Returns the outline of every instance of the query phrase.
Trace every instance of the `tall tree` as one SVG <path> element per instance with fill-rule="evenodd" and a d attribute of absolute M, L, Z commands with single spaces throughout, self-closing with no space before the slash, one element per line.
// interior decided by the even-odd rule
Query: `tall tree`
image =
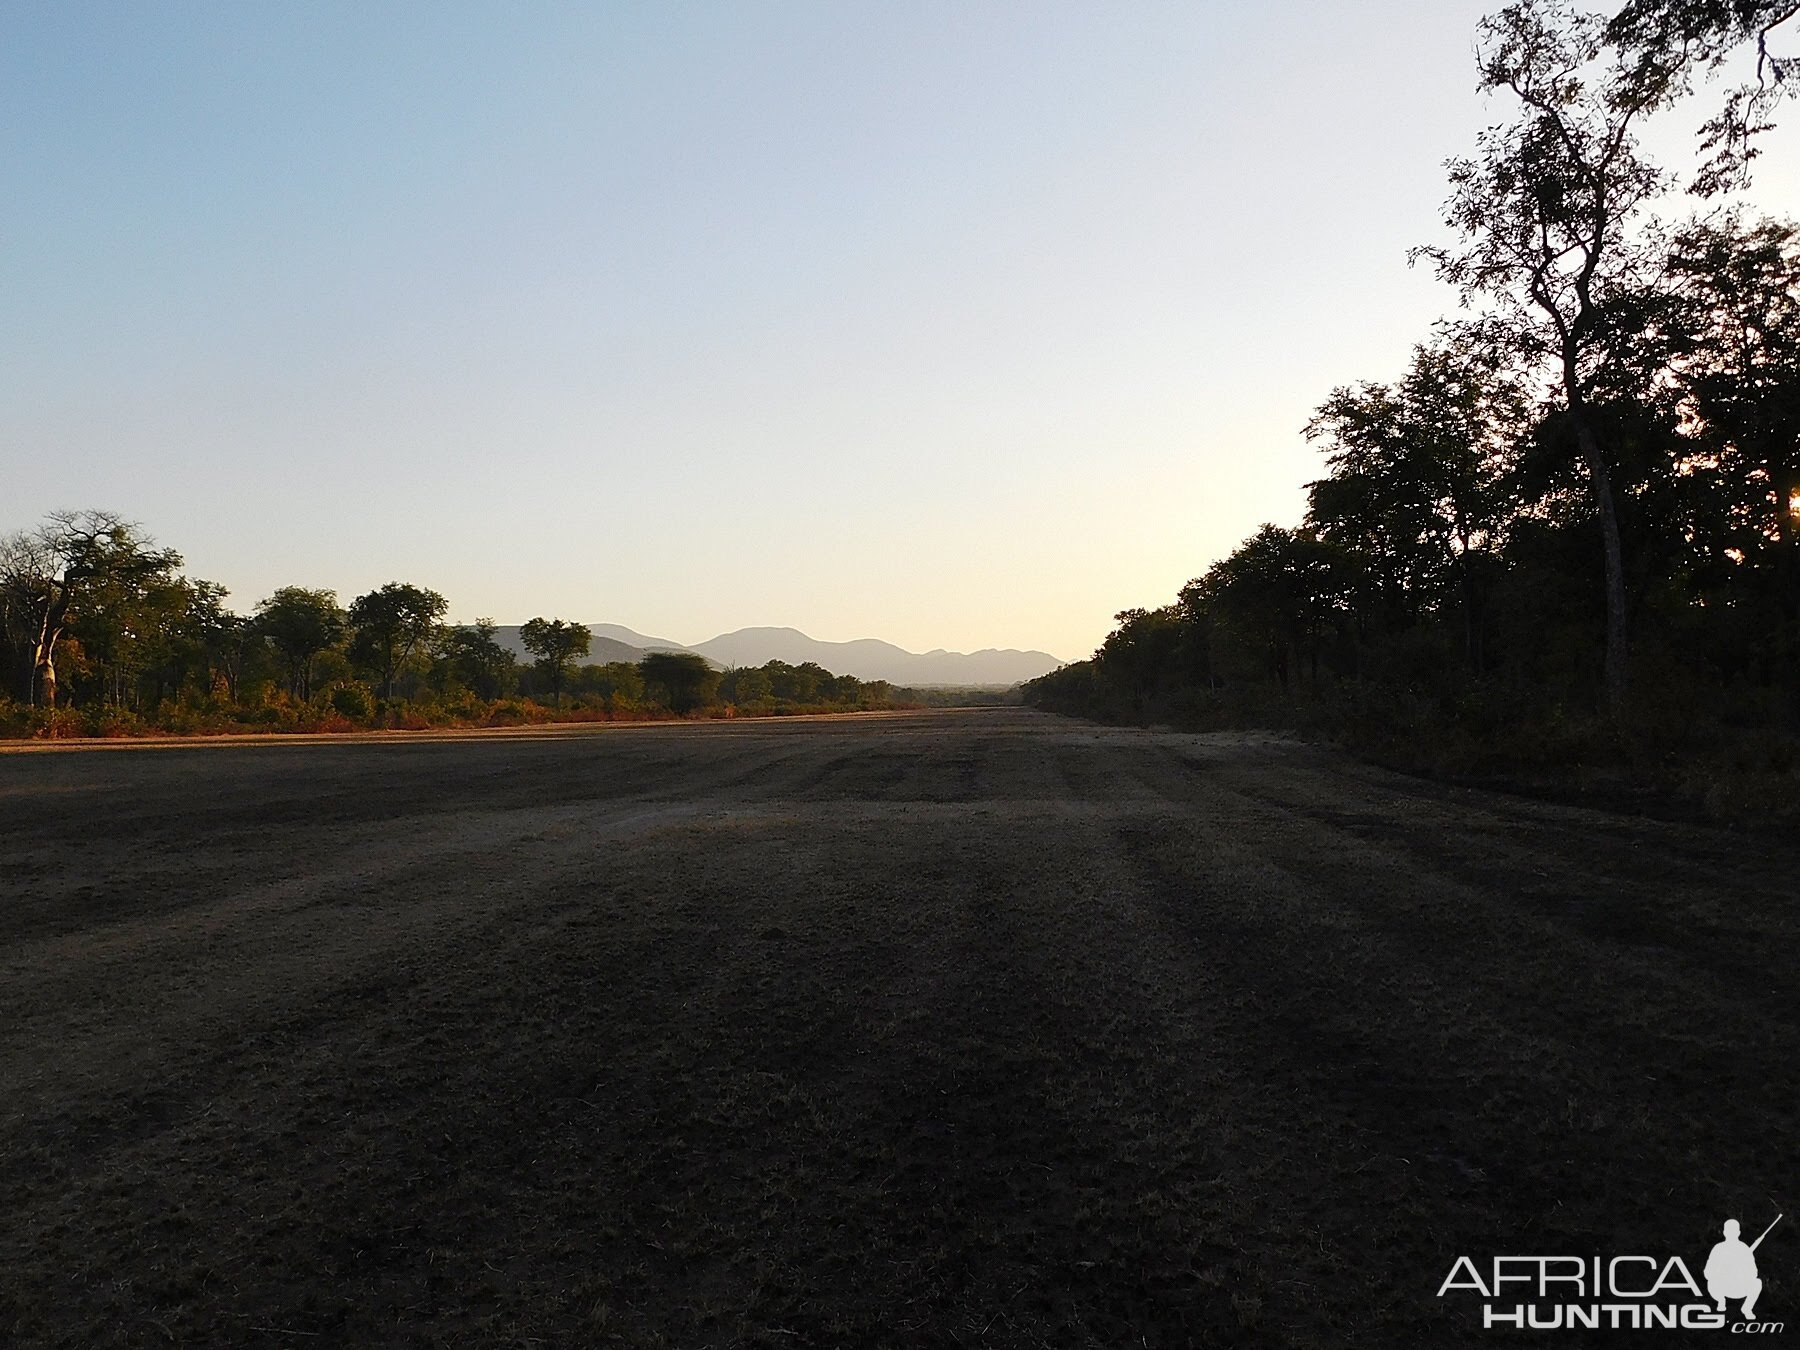
<path fill-rule="evenodd" d="M 1346 608 L 1347 591 L 1342 552 L 1309 529 L 1291 530 L 1267 524 L 1182 591 L 1183 602 L 1191 609 L 1202 609 L 1224 622 L 1251 646 L 1265 650 L 1270 669 L 1284 693 L 1288 691 L 1295 664 L 1305 661 L 1316 683 L 1322 640 L 1334 617 Z M 1133 617 L 1129 610 L 1120 619 Z"/>
<path fill-rule="evenodd" d="M 385 700 L 392 701 L 397 672 L 433 635 L 448 606 L 444 597 L 435 591 L 405 583 L 392 582 L 354 599 L 347 614 L 354 631 L 351 656 L 379 677 Z"/>
<path fill-rule="evenodd" d="M 227 609 L 224 602 L 229 593 L 223 586 L 207 581 L 194 582 L 183 622 L 185 635 L 201 654 L 205 665 L 207 686 L 210 692 L 215 680 L 223 680 L 228 698 L 235 703 L 238 699 L 245 662 L 255 636 L 251 621 Z"/>
<path fill-rule="evenodd" d="M 1483 669 L 1486 596 L 1515 506 L 1510 484 L 1519 444 L 1527 429 L 1527 399 L 1516 381 L 1489 353 L 1455 332 L 1416 350 L 1406 375 L 1392 385 L 1367 383 L 1334 391 L 1305 429 L 1308 438 L 1325 445 L 1330 476 L 1310 484 L 1310 524 L 1361 563 L 1360 574 L 1372 580 L 1372 606 L 1412 624 L 1437 603 L 1446 578 L 1461 607 L 1466 655 L 1473 670 Z"/>
<path fill-rule="evenodd" d="M 745 706 L 761 703 L 768 700 L 773 692 L 773 686 L 766 671 L 760 668 L 744 667 L 726 672 L 721 681 L 721 692 L 736 705 Z"/>
<path fill-rule="evenodd" d="M 521 642 L 536 659 L 535 665 L 549 683 L 557 703 L 561 707 L 564 687 L 577 658 L 587 654 L 591 647 L 591 632 L 585 625 L 558 619 L 536 617 L 523 624 L 520 631 Z"/>
<path fill-rule="evenodd" d="M 1744 493 L 1738 507 L 1753 538 L 1789 545 L 1800 543 L 1800 345 L 1800 228 L 1789 222 L 1763 221 L 1750 226 L 1732 216 L 1690 226 L 1675 239 L 1671 273 L 1681 301 L 1672 367 L 1690 426 Z"/>
<path fill-rule="evenodd" d="M 495 700 L 504 692 L 517 664 L 512 654 L 497 642 L 497 625 L 490 618 L 478 618 L 471 624 L 450 626 L 440 639 L 439 655 L 455 678 L 483 699 Z"/>
<path fill-rule="evenodd" d="M 183 560 L 173 551 L 145 551 L 137 541 L 113 535 L 96 548 L 94 573 L 68 627 L 98 680 L 100 701 L 119 707 L 138 704 L 140 681 L 155 672 L 157 688 L 150 696 L 154 704 L 171 680 L 178 683 L 183 673 L 182 624 L 193 594 L 193 583 L 175 572 Z"/>
<path fill-rule="evenodd" d="M 1187 674 L 1181 659 L 1185 630 L 1185 615 L 1178 604 L 1149 611 L 1137 607 L 1114 615 L 1118 626 L 1104 641 L 1094 657 L 1109 679 L 1127 693 L 1132 712 L 1141 716 L 1160 687 Z"/>
<path fill-rule="evenodd" d="M 1618 713 L 1629 681 L 1626 575 L 1611 459 L 1593 408 L 1596 385 L 1605 379 L 1618 342 L 1633 336 L 1619 318 L 1633 310 L 1660 257 L 1636 228 L 1647 205 L 1665 186 L 1665 176 L 1640 153 L 1634 132 L 1644 119 L 1679 94 L 1681 70 L 1666 53 L 1622 54 L 1605 46 L 1603 19 L 1575 11 L 1560 0 L 1521 0 L 1482 22 L 1479 83 L 1484 91 L 1507 91 L 1517 99 L 1517 116 L 1482 133 L 1475 158 L 1451 160 L 1446 220 L 1463 238 L 1460 247 L 1415 249 L 1463 293 L 1465 302 L 1484 310 L 1486 337 L 1547 370 L 1563 402 L 1601 533 L 1605 582 L 1605 683 L 1608 708 Z"/>
<path fill-rule="evenodd" d="M 1730 89 L 1719 112 L 1701 127 L 1701 149 L 1704 158 L 1691 189 L 1702 197 L 1747 187 L 1752 161 L 1758 156 L 1757 137 L 1774 128 L 1771 119 L 1779 101 L 1800 91 L 1800 59 L 1776 53 L 1771 44 L 1777 30 L 1800 19 L 1800 0 L 1629 0 L 1605 27 L 1605 39 L 1624 55 L 1669 68 L 1684 77 L 1693 69 L 1713 70 L 1740 48 L 1753 47 L 1756 58 L 1753 79 Z"/>
<path fill-rule="evenodd" d="M 1714 482 L 1723 501 L 1725 527 L 1715 549 L 1732 578 L 1730 603 L 1748 619 L 1751 649 L 1777 685 L 1786 686 L 1800 705 L 1800 226 L 1767 220 L 1751 225 L 1729 216 L 1690 227 L 1675 240 L 1672 268 L 1678 295 L 1671 372 L 1683 422 L 1699 452 L 1693 477 Z"/>
<path fill-rule="evenodd" d="M 345 616 L 333 591 L 284 586 L 258 605 L 253 623 L 256 632 L 267 638 L 284 660 L 288 670 L 290 695 L 301 700 L 310 699 L 314 657 L 339 642 L 345 632 Z"/>
<path fill-rule="evenodd" d="M 52 708 L 57 700 L 56 648 L 72 620 L 78 617 L 90 597 L 106 586 L 130 586 L 180 565 L 179 554 L 156 550 L 138 527 L 107 511 L 86 510 L 53 512 L 39 528 L 0 540 L 0 609 L 9 637 L 22 654 L 23 694 L 26 702 Z"/>

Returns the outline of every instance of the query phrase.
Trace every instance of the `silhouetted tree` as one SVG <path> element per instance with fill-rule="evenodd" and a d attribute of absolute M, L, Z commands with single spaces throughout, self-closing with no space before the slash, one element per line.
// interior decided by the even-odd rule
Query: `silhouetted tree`
<path fill-rule="evenodd" d="M 563 688 L 576 659 L 588 653 L 591 647 L 591 632 L 585 625 L 556 619 L 552 620 L 536 617 L 523 624 L 520 634 L 522 643 L 535 658 L 537 668 L 548 682 L 559 706 L 561 705 Z"/>
<path fill-rule="evenodd" d="M 1670 365 L 1681 420 L 1693 445 L 1683 479 L 1717 485 L 1711 570 L 1730 590 L 1711 599 L 1752 615 L 1749 646 L 1774 680 L 1800 702 L 1800 229 L 1785 221 L 1746 225 L 1735 215 L 1689 227 L 1674 242 L 1671 272 L 1678 301 Z"/>
<path fill-rule="evenodd" d="M 662 689 L 668 707 L 679 715 L 685 715 L 710 702 L 717 691 L 720 677 L 702 655 L 688 652 L 651 652 L 637 664 L 646 684 Z"/>
<path fill-rule="evenodd" d="M 1736 86 L 1727 93 L 1722 109 L 1701 128 L 1701 152 L 1710 156 L 1704 160 L 1692 185 L 1695 192 L 1706 197 L 1748 185 L 1751 162 L 1758 156 L 1756 137 L 1774 128 L 1771 119 L 1778 101 L 1800 90 L 1800 60 L 1773 52 L 1770 40 L 1776 29 L 1800 17 L 1800 0 L 1629 0 L 1605 27 L 1605 39 L 1629 59 L 1670 69 L 1684 83 L 1689 71 L 1715 69 L 1738 48 L 1753 46 L 1757 57 L 1754 81 Z"/>
<path fill-rule="evenodd" d="M 1409 370 L 1397 383 L 1340 388 L 1318 409 L 1305 434 L 1325 446 L 1330 475 L 1311 484 L 1309 520 L 1323 539 L 1344 549 L 1354 567 L 1359 639 L 1395 624 L 1411 625 L 1440 603 L 1445 589 L 1454 592 L 1463 617 L 1465 657 L 1477 673 L 1483 668 L 1487 592 L 1516 505 L 1512 482 L 1518 447 L 1529 426 L 1526 397 L 1516 381 L 1486 351 L 1453 337 L 1416 349 Z"/>
<path fill-rule="evenodd" d="M 1295 665 L 1304 662 L 1316 683 L 1322 640 L 1335 617 L 1347 610 L 1350 587 L 1340 551 L 1308 530 L 1288 530 L 1267 523 L 1232 554 L 1217 563 L 1193 585 L 1191 603 L 1201 604 L 1249 642 L 1262 647 L 1281 689 L 1288 690 Z"/>
<path fill-rule="evenodd" d="M 1114 617 L 1118 626 L 1105 640 L 1094 658 L 1104 669 L 1108 680 L 1128 695 L 1133 715 L 1142 715 L 1158 690 L 1180 676 L 1179 655 L 1182 643 L 1183 616 L 1176 605 L 1150 611 L 1139 608 L 1122 611 Z"/>
<path fill-rule="evenodd" d="M 1520 105 L 1515 119 L 1482 132 L 1476 158 L 1451 160 L 1447 221 L 1464 237 L 1461 247 L 1419 249 L 1471 304 L 1485 305 L 1487 339 L 1548 370 L 1558 386 L 1601 530 L 1605 580 L 1605 683 L 1609 708 L 1619 711 L 1628 685 L 1628 622 L 1626 578 L 1611 458 L 1592 410 L 1595 390 L 1624 330 L 1614 321 L 1614 309 L 1635 299 L 1660 260 L 1633 228 L 1648 202 L 1664 187 L 1664 177 L 1639 151 L 1634 134 L 1639 123 L 1678 93 L 1680 67 L 1667 56 L 1621 56 L 1605 47 L 1603 22 L 1552 0 L 1521 0 L 1483 22 L 1479 82 L 1484 91 L 1509 91 Z"/>

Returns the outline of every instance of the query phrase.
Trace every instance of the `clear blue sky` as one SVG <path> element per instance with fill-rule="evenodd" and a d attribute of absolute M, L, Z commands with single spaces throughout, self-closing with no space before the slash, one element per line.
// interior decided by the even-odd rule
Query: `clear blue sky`
<path fill-rule="evenodd" d="M 616 622 L 688 642 L 748 624 L 790 624 L 829 640 L 875 635 L 915 648 L 1040 647 L 1068 659 L 1089 653 L 1122 607 L 1160 604 L 1263 520 L 1296 521 L 1317 462 L 1298 430 L 1335 383 L 1392 376 L 1452 297 L 1403 254 L 1437 233 L 1443 161 L 1499 113 L 1473 94 L 1472 30 L 1487 4 L 1431 0 L 1083 4 L 14 4 L 0 24 L 0 531 L 59 507 L 106 506 L 138 520 L 246 609 L 283 583 L 358 592 L 397 578 L 444 591 L 457 618 L 547 615 Z"/>

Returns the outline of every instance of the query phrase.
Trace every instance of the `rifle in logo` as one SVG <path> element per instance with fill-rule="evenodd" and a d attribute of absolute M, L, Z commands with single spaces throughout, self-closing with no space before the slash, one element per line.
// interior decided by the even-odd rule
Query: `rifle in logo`
<path fill-rule="evenodd" d="M 1751 1251 L 1754 1252 L 1772 1229 L 1785 1216 L 1778 1214 L 1768 1227 L 1764 1230 L 1762 1234 L 1754 1243 L 1750 1244 Z"/>

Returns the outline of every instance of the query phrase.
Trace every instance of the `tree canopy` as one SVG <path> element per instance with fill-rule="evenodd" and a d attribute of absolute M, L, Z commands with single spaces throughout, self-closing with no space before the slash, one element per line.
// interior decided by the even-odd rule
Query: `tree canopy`
<path fill-rule="evenodd" d="M 662 690 L 669 707 L 679 715 L 686 715 L 710 700 L 717 690 L 720 676 L 703 656 L 688 652 L 650 652 L 637 664 L 646 684 Z"/>
<path fill-rule="evenodd" d="M 569 674 L 577 658 L 588 654 L 591 648 L 591 632 L 585 625 L 561 620 L 536 617 L 523 624 L 520 634 L 523 645 L 537 660 L 537 666 L 550 682 L 552 690 L 559 703 Z"/>
<path fill-rule="evenodd" d="M 421 650 L 435 634 L 437 624 L 447 610 L 447 602 L 440 593 L 407 583 L 391 582 L 353 600 L 347 618 L 354 632 L 351 654 L 354 660 L 376 673 L 380 681 L 384 699 L 393 699 L 396 673 L 415 651 Z"/>
<path fill-rule="evenodd" d="M 299 699 L 310 698 L 314 657 L 335 644 L 346 631 L 347 619 L 334 592 L 290 586 L 280 588 L 257 606 L 253 630 L 267 639 L 286 662 L 290 694 Z"/>
<path fill-rule="evenodd" d="M 1526 757 L 1634 755 L 1662 767 L 1733 744 L 1739 761 L 1778 778 L 1800 751 L 1800 227 L 1718 207 L 1685 221 L 1665 218 L 1681 174 L 1650 160 L 1637 139 L 1645 119 L 1683 105 L 1698 73 L 1751 46 L 1767 86 L 1704 129 L 1694 187 L 1706 194 L 1746 178 L 1775 99 L 1791 89 L 1793 65 L 1776 51 L 1800 5 L 1749 0 L 1633 0 L 1608 19 L 1555 0 L 1519 0 L 1483 22 L 1477 46 L 1480 87 L 1501 96 L 1502 117 L 1448 167 L 1450 243 L 1414 251 L 1453 286 L 1461 309 L 1437 325 L 1398 377 L 1347 383 L 1330 391 L 1304 430 L 1323 458 L 1300 525 L 1266 524 L 1159 608 L 1125 610 L 1093 657 L 1032 683 L 1027 697 L 1041 706 L 1108 717 L 1215 724 L 1240 719 L 1311 723 L 1417 758 L 1516 752 Z"/>

